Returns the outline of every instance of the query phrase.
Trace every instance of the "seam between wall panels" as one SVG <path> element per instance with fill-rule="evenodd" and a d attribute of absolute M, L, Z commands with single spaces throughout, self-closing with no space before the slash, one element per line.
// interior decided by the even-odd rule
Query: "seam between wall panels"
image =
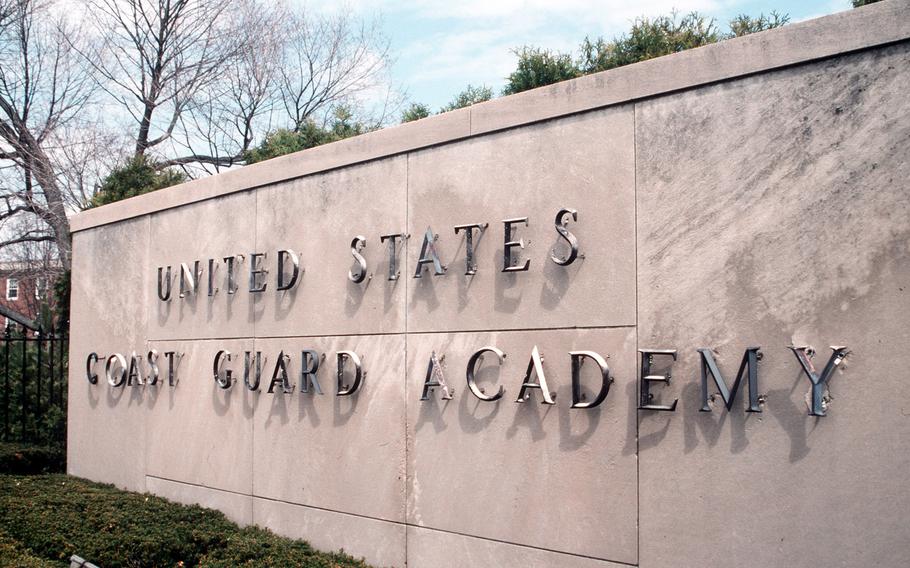
<path fill-rule="evenodd" d="M 149 436 L 149 430 L 148 426 L 151 409 L 147 408 L 143 414 L 143 418 L 144 422 L 143 427 L 145 439 L 143 451 L 143 491 L 148 492 L 147 481 L 148 470 Z M 143 270 L 145 277 L 144 287 L 148 290 L 148 285 L 151 274 L 145 271 L 150 270 L 151 250 L 151 225 L 153 215 L 146 215 L 146 243 L 145 266 Z M 151 316 L 151 309 L 152 299 L 150 296 L 145 299 L 145 328 L 144 333 L 146 354 L 151 348 L 149 336 L 149 323 Z M 154 288 L 157 294 L 157 274 L 154 275 L 156 279 Z"/>
<path fill-rule="evenodd" d="M 408 531 L 407 527 L 409 500 L 409 427 L 408 416 L 410 400 L 408 393 L 409 376 L 408 371 L 409 324 L 408 303 L 408 281 L 407 276 L 408 270 L 407 259 L 411 256 L 407 253 L 410 240 L 406 238 L 403 245 L 405 254 L 403 262 L 404 268 L 404 330 L 404 394 L 405 398 L 404 409 L 404 488 L 403 519 L 405 523 L 404 538 L 404 567 L 408 565 Z M 409 195 L 410 189 L 410 160 L 411 152 L 405 154 L 406 173 L 405 178 L 405 222 L 404 233 L 409 234 L 410 227 L 409 223 L 410 203 Z"/>
<path fill-rule="evenodd" d="M 633 247 L 634 255 L 635 289 L 635 353 L 634 351 L 636 378 L 639 373 L 637 365 L 639 344 L 639 283 L 638 260 L 638 251 L 637 180 L 638 163 L 637 142 L 637 113 L 638 103 L 633 103 L 633 126 L 632 130 L 633 152 L 633 203 L 634 243 Z M 634 408 L 636 428 L 636 520 L 636 561 L 640 566 L 641 560 L 641 510 L 640 497 L 641 493 L 640 470 L 640 425 L 637 400 Z M 636 399 L 638 393 L 636 383 Z"/>
<path fill-rule="evenodd" d="M 252 524 L 256 524 L 253 496 L 255 484 L 254 478 L 255 470 L 255 429 L 256 415 L 258 408 L 259 397 L 257 393 L 256 402 L 253 406 L 250 422 L 250 452 L 249 456 L 250 470 L 250 488 L 249 492 L 251 496 L 251 516 Z M 258 238 L 260 219 L 258 212 L 259 201 L 261 189 L 253 189 L 254 201 L 253 247 L 253 251 L 258 251 Z M 252 322 L 253 348 L 256 352 L 259 339 L 256 332 L 256 318 L 254 315 Z M 251 298 L 250 302 L 256 301 Z"/>
<path fill-rule="evenodd" d="M 382 518 L 363 514 L 306 504 L 274 498 L 256 495 L 251 495 L 226 489 L 209 487 L 201 484 L 177 480 L 154 475 L 149 475 L 145 477 L 180 485 L 198 488 L 203 490 L 249 498 L 255 503 L 255 499 L 313 510 L 382 523 L 401 526 L 407 528 L 412 527 L 423 530 L 458 536 L 484 541 L 497 543 L 564 556 L 588 559 L 626 566 L 637 566 L 636 564 L 600 557 L 557 550 L 501 539 L 488 538 L 468 533 Z"/>

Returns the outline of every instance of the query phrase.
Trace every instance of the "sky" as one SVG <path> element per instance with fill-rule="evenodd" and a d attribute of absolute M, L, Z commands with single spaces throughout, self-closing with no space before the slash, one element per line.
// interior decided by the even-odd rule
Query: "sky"
<path fill-rule="evenodd" d="M 574 53 L 585 36 L 612 38 L 627 31 L 637 16 L 655 16 L 669 14 L 673 9 L 682 14 L 695 10 L 715 18 L 725 31 L 727 21 L 741 13 L 754 16 L 774 10 L 791 16 L 791 23 L 850 9 L 850 0 L 809 0 L 797 2 L 774 0 L 645 0 L 636 2 L 613 0 L 350 0 L 344 5 L 363 18 L 380 17 L 395 59 L 391 71 L 391 80 L 394 87 L 405 92 L 409 101 L 427 104 L 435 112 L 469 84 L 490 86 L 498 94 L 503 87 L 505 78 L 515 67 L 516 58 L 511 50 L 527 45 Z M 307 8 L 327 12 L 343 9 L 337 0 L 308 0 Z"/>

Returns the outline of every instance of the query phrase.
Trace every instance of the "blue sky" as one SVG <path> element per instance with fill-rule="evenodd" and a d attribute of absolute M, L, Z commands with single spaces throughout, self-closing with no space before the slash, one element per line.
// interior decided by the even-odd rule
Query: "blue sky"
<path fill-rule="evenodd" d="M 468 84 L 485 84 L 498 93 L 504 84 L 504 77 L 514 68 L 516 59 L 510 50 L 527 44 L 564 51 L 574 51 L 585 36 L 603 36 L 611 38 L 626 31 L 635 17 L 668 14 L 674 9 L 683 14 L 695 10 L 713 17 L 725 27 L 728 20 L 740 13 L 755 15 L 776 10 L 790 15 L 793 22 L 850 9 L 850 0 L 811 0 L 799 2 L 772 0 L 646 0 L 637 2 L 604 0 L 354 0 L 345 3 L 358 14 L 367 17 L 379 15 L 396 59 L 392 69 L 392 80 L 395 86 L 407 92 L 409 100 L 422 102 L 437 110 Z M 306 3 L 310 8 L 330 11 L 338 8 L 339 2 L 330 0 L 311 0 Z"/>

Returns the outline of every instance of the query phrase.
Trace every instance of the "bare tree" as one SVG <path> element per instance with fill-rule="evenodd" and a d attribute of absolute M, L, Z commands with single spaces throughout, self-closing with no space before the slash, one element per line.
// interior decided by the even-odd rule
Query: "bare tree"
<path fill-rule="evenodd" d="M 93 50 L 85 53 L 85 62 L 96 70 L 100 86 L 131 116 L 134 128 L 134 156 L 143 156 L 148 151 L 170 140 L 186 112 L 195 105 L 197 96 L 213 82 L 223 70 L 233 65 L 242 45 L 242 40 L 229 10 L 231 0 L 89 0 L 90 21 L 94 26 L 99 40 Z"/>
<path fill-rule="evenodd" d="M 199 169 L 211 172 L 243 163 L 245 152 L 273 127 L 298 128 L 307 120 L 325 121 L 334 107 L 346 104 L 380 84 L 389 63 L 389 47 L 376 21 L 364 22 L 347 11 L 335 16 L 315 15 L 261 0 L 89 0 L 90 16 L 100 40 L 93 51 L 86 53 L 86 62 L 96 69 L 100 86 L 129 113 L 135 135 L 134 156 L 141 156 L 153 149 L 158 167 L 179 166 L 191 173 Z"/>
<path fill-rule="evenodd" d="M 366 21 L 355 18 L 349 10 L 333 16 L 313 15 L 301 11 L 288 15 L 285 33 L 287 37 L 281 68 L 280 101 L 292 129 L 298 129 L 308 120 L 324 118 L 333 107 L 341 105 L 348 106 L 360 95 L 379 86 L 384 72 L 390 63 L 389 42 L 383 35 L 378 20 Z"/>
<path fill-rule="evenodd" d="M 70 31 L 63 25 L 54 25 L 47 5 L 30 0 L 0 0 L 0 198 L 4 202 L 0 214 L 0 222 L 7 226 L 12 219 L 27 229 L 16 231 L 3 231 L 0 249 L 24 243 L 51 242 L 56 244 L 62 265 L 69 269 L 70 255 L 70 233 L 66 210 L 65 187 L 62 183 L 56 156 L 63 142 L 58 136 L 62 130 L 75 124 L 90 101 L 92 82 L 73 50 L 75 42 L 65 37 Z M 18 222 L 22 216 L 31 217 L 32 222 Z"/>
<path fill-rule="evenodd" d="M 93 30 L 86 36 L 77 35 L 65 19 L 53 18 L 54 0 L 0 0 L 0 248 L 51 242 L 66 270 L 70 265 L 70 231 L 66 213 L 88 206 L 100 180 L 126 157 L 151 156 L 157 168 L 178 167 L 196 175 L 242 164 L 247 151 L 274 128 L 298 129 L 310 120 L 324 126 L 338 107 L 358 112 L 358 122 L 379 125 L 391 109 L 386 75 L 389 65 L 389 46 L 376 21 L 363 21 L 347 10 L 332 16 L 313 14 L 264 0 L 81 0 L 84 12 L 64 14 Z M 365 99 L 377 98 L 380 110 L 366 121 Z M 100 89 L 106 97 L 94 97 Z"/>

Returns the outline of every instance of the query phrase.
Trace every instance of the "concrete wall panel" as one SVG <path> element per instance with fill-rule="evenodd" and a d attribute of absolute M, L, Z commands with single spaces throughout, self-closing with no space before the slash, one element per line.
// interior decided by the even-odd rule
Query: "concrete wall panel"
<path fill-rule="evenodd" d="M 634 325 L 634 162 L 632 107 L 625 106 L 483 137 L 410 154 L 408 168 L 409 241 L 408 246 L 408 328 L 410 332 Z M 585 258 L 561 267 L 549 259 L 554 246 L 563 259 L 566 248 L 553 227 L 555 216 L 563 206 L 579 210 L 578 222 L 570 222 L 570 230 L 576 235 Z M 517 258 L 530 260 L 529 271 L 503 274 L 504 219 L 528 217 L 529 226 L 516 225 L 514 239 L 523 239 L 528 247 L 514 254 Z M 440 236 L 436 248 L 448 271 L 444 276 L 432 276 L 426 266 L 420 279 L 413 278 L 427 227 Z M 453 225 L 489 222 L 489 227 L 476 246 L 478 271 L 474 276 L 465 276 L 465 237 L 454 233 Z"/>
<path fill-rule="evenodd" d="M 629 565 L 558 553 L 541 549 L 517 545 L 418 527 L 408 526 L 408 566 L 414 568 L 472 568 L 480 566 L 521 566 L 527 568 L 546 568 L 557 566 L 564 568 L 621 568 Z"/>
<path fill-rule="evenodd" d="M 639 334 L 641 347 L 680 348 L 680 361 L 673 366 L 674 385 L 654 390 L 664 399 L 680 398 L 677 413 L 642 413 L 640 450 L 641 560 L 643 567 L 678 566 L 680 557 L 698 566 L 788 565 L 899 566 L 910 562 L 908 525 L 895 522 L 910 506 L 903 480 L 910 458 L 901 448 L 910 430 L 902 405 L 910 391 L 899 369 L 906 368 L 910 313 L 910 202 L 907 198 L 908 102 L 910 49 L 905 45 L 642 103 L 637 108 L 639 247 Z M 761 345 L 760 392 L 768 397 L 762 413 L 745 414 L 742 393 L 730 413 L 717 403 L 712 413 L 700 413 L 698 347 L 714 348 L 728 382 L 732 382 L 745 347 Z M 806 399 L 810 384 L 787 345 L 814 345 L 819 369 L 829 360 L 829 345 L 847 345 L 853 352 L 831 381 L 829 416 L 808 417 Z"/>
<path fill-rule="evenodd" d="M 93 351 L 103 358 L 117 352 L 128 358 L 133 350 L 143 355 L 146 348 L 146 321 L 149 298 L 145 278 L 147 273 L 149 224 L 147 217 L 75 234 L 71 287 L 71 335 L 69 364 L 67 432 L 68 457 L 67 470 L 71 474 L 114 484 L 122 488 L 141 491 L 145 489 L 146 400 L 149 394 L 143 389 L 112 388 L 106 382 L 103 359 L 94 366 L 99 377 L 97 384 L 90 384 L 86 377 L 86 357 Z"/>
<path fill-rule="evenodd" d="M 636 563 L 637 467 L 635 452 L 634 368 L 635 328 L 618 329 L 409 335 L 408 342 L 408 522 L 412 525 L 628 563 Z M 593 350 L 607 359 L 615 380 L 604 403 L 593 409 L 571 409 L 571 350 Z M 539 388 L 524 404 L 515 403 L 535 344 L 543 355 L 546 380 L 556 397 L 554 406 L 542 405 Z M 501 384 L 506 392 L 498 402 L 482 402 L 468 391 L 464 372 L 472 352 L 492 344 L 507 354 L 501 368 L 493 354 L 488 354 L 476 375 L 481 386 L 492 395 Z M 453 400 L 443 400 L 440 387 L 425 401 L 420 401 L 431 353 L 445 356 L 443 372 L 449 386 L 456 390 Z M 588 361 L 583 374 L 587 396 L 593 397 L 600 388 L 595 365 Z"/>
<path fill-rule="evenodd" d="M 255 241 L 256 197 L 254 192 L 244 192 L 230 195 L 216 201 L 207 201 L 161 212 L 151 216 L 151 244 L 148 262 L 147 281 L 143 288 L 149 291 L 149 339 L 154 340 L 200 338 L 223 338 L 252 336 L 254 332 L 254 295 L 249 293 L 249 254 L 257 250 Z M 185 262 L 191 271 L 195 260 L 200 260 L 200 268 L 204 273 L 200 279 L 198 293 L 179 298 L 180 264 Z M 157 298 L 157 267 L 172 266 L 172 290 L 170 300 L 165 303 Z M 236 273 L 237 293 L 228 294 L 227 270 L 223 258 L 235 255 L 244 255 L 244 261 L 237 261 Z M 218 290 L 213 296 L 208 295 L 208 261 L 211 257 L 216 260 L 215 283 Z M 267 263 L 264 268 L 273 268 Z"/>
<path fill-rule="evenodd" d="M 254 524 L 268 528 L 279 534 L 293 538 L 305 539 L 316 548 L 322 550 L 341 550 L 357 558 L 364 558 L 373 566 L 404 566 L 406 557 L 405 525 L 337 512 L 260 498 L 253 498 Z"/>
<path fill-rule="evenodd" d="M 215 387 L 212 368 L 215 354 L 222 349 L 230 351 L 237 360 L 245 345 L 241 340 L 221 340 L 217 341 L 157 342 L 152 344 L 159 352 L 175 351 L 183 355 L 178 366 L 178 383 L 176 387 L 162 385 L 156 389 L 148 387 L 147 450 L 148 475 L 164 479 L 250 495 L 252 490 L 253 417 L 256 395 L 243 388 L 242 365 L 236 365 L 240 384 L 226 390 Z"/>
<path fill-rule="evenodd" d="M 257 496 L 396 522 L 404 522 L 405 464 L 404 418 L 405 408 L 404 353 L 405 341 L 403 335 L 256 340 L 256 348 L 268 358 L 262 391 L 257 394 L 254 424 L 253 489 Z M 340 350 L 353 351 L 360 356 L 366 375 L 357 394 L 337 397 L 336 353 Z M 326 355 L 317 374 L 324 395 L 300 393 L 301 349 L 314 349 Z M 295 387 L 293 394 L 265 393 L 280 350 L 289 353 L 288 368 Z M 353 377 L 352 364 L 348 362 L 345 375 L 349 382 Z"/>
<path fill-rule="evenodd" d="M 227 518 L 243 526 L 253 524 L 253 502 L 252 496 L 214 489 L 207 487 L 171 481 L 152 476 L 147 476 L 146 485 L 149 492 L 176 502 L 190 505 L 194 504 L 223 511 Z"/>
<path fill-rule="evenodd" d="M 405 281 L 388 281 L 389 262 L 388 243 L 380 243 L 380 235 L 405 232 L 406 224 L 406 157 L 402 156 L 331 172 L 257 190 L 257 251 L 268 251 L 269 282 L 267 291 L 253 299 L 258 337 L 404 332 L 404 299 Z M 274 292 L 277 250 L 289 247 L 300 255 L 300 263 L 305 270 L 297 287 L 285 292 Z M 355 262 L 350 251 L 352 238 L 365 236 L 367 244 L 361 253 L 367 261 L 369 277 L 361 283 L 354 283 L 347 278 Z"/>

